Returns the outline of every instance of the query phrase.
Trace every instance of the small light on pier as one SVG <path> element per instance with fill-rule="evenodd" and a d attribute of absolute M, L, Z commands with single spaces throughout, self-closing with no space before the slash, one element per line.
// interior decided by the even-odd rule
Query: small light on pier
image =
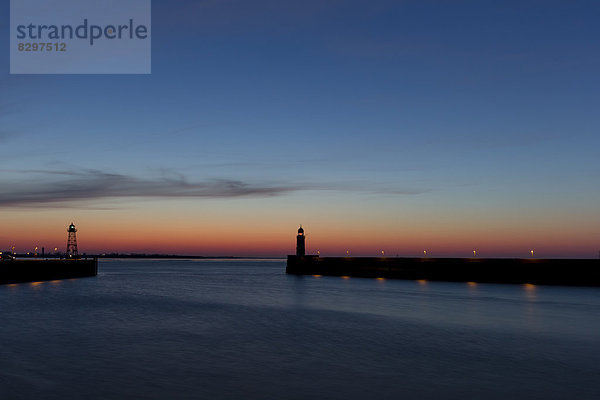
<path fill-rule="evenodd" d="M 473 256 L 476 257 L 476 250 L 473 250 Z"/>
<path fill-rule="evenodd" d="M 382 256 L 384 256 L 385 252 L 384 254 L 384 250 L 381 251 Z"/>
<path fill-rule="evenodd" d="M 424 256 L 428 255 L 427 254 L 427 252 L 425 249 L 423 252 Z"/>
<path fill-rule="evenodd" d="M 533 258 L 534 254 L 534 250 L 530 250 L 531 255 Z"/>

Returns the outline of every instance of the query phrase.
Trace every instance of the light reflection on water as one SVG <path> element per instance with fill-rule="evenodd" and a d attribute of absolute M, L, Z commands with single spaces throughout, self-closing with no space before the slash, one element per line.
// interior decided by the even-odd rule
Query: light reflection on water
<path fill-rule="evenodd" d="M 95 278 L 0 286 L 3 322 L 0 326 L 0 395 L 1 399 L 118 398 L 297 399 L 316 398 L 339 399 L 456 398 L 568 398 L 589 399 L 600 398 L 600 319 L 600 289 L 588 288 L 405 281 L 315 276 L 300 277 L 284 275 L 284 262 L 265 260 L 117 260 L 100 262 L 100 275 Z"/>

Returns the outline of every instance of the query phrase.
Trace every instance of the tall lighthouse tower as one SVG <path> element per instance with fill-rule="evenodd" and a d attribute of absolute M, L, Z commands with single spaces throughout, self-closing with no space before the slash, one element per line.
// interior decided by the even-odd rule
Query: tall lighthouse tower
<path fill-rule="evenodd" d="M 305 238 L 304 231 L 301 225 L 300 225 L 297 236 L 296 255 L 297 256 L 301 257 L 305 256 Z"/>
<path fill-rule="evenodd" d="M 68 237 L 66 250 L 66 254 L 68 258 L 77 258 L 78 254 L 77 245 L 76 234 L 77 230 L 72 222 L 68 228 Z"/>

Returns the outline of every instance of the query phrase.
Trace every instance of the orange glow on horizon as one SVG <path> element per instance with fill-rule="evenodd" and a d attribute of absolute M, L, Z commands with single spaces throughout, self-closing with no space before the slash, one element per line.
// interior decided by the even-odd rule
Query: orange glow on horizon
<path fill-rule="evenodd" d="M 106 211 L 99 210 L 79 211 L 74 215 L 68 211 L 43 211 L 31 213 L 11 213 L 4 216 L 3 225 L 6 233 L 0 244 L 0 251 L 14 248 L 17 253 L 33 252 L 35 247 L 65 251 L 68 224 L 73 220 L 78 229 L 77 236 L 80 253 L 148 253 L 219 256 L 257 256 L 280 257 L 295 253 L 296 221 L 306 219 L 277 210 L 271 215 L 264 212 L 250 213 L 233 207 L 227 208 L 219 204 L 213 207 L 224 209 L 214 215 L 200 215 L 197 208 L 183 208 L 182 214 L 173 209 L 162 210 L 158 208 Z M 388 223 L 388 219 L 368 221 L 363 218 L 355 221 L 340 217 L 316 214 L 312 222 L 305 225 L 307 241 L 307 254 L 318 254 L 322 256 L 347 256 L 462 257 L 526 257 L 534 247 L 536 257 L 564 257 L 597 258 L 600 229 L 596 226 L 579 230 L 575 227 L 569 229 L 527 228 L 498 223 L 493 229 L 472 227 L 465 225 L 444 225 L 410 220 L 402 225 Z"/>

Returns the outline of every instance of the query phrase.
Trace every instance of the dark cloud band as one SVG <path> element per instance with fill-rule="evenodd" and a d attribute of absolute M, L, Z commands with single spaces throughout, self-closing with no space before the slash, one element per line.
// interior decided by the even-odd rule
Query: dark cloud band
<path fill-rule="evenodd" d="M 183 175 L 177 174 L 167 177 L 144 179 L 122 174 L 110 173 L 97 170 L 6 170 L 0 171 L 20 178 L 11 182 L 0 180 L 0 207 L 7 208 L 90 206 L 96 200 L 108 199 L 145 198 L 230 198 L 251 197 L 256 198 L 277 196 L 292 192 L 312 190 L 321 191 L 363 192 L 393 195 L 414 195 L 423 193 L 429 190 L 382 187 L 374 183 L 355 182 L 351 184 L 290 184 L 262 182 L 250 182 L 228 179 L 213 179 L 197 182 L 188 181 Z"/>
<path fill-rule="evenodd" d="M 134 197 L 161 198 L 222 198 L 245 197 L 267 197 L 307 188 L 271 184 L 249 183 L 237 180 L 217 179 L 200 182 L 190 182 L 183 178 L 172 178 L 142 179 L 126 175 L 110 173 L 94 170 L 88 170 L 80 172 L 64 171 L 22 171 L 31 177 L 16 182 L 8 183 L 4 182 L 0 188 L 0 207 L 12 207 L 40 205 L 56 205 L 60 204 L 71 205 L 75 202 L 86 201 L 107 198 L 130 198 Z"/>

